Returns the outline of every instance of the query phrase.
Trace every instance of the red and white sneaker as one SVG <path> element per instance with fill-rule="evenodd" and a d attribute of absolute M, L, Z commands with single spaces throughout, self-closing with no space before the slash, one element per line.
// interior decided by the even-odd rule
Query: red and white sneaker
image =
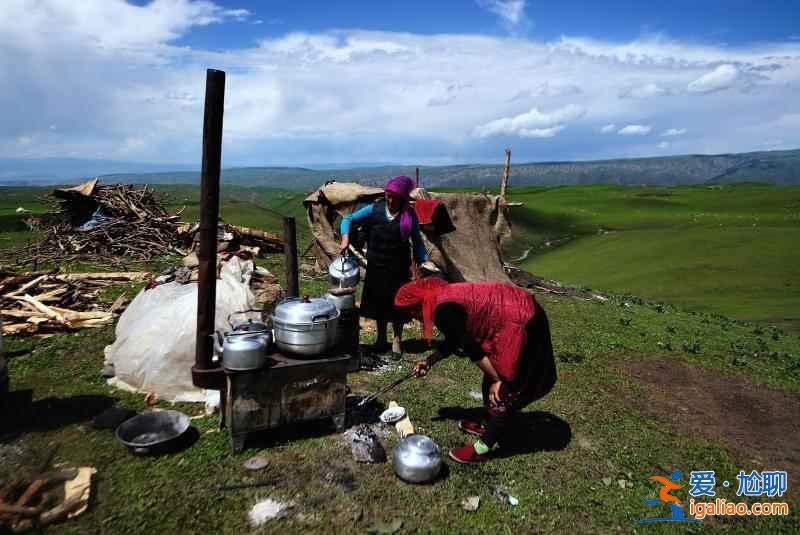
<path fill-rule="evenodd" d="M 449 457 L 454 461 L 464 464 L 479 464 L 488 460 L 489 458 L 489 454 L 478 454 L 475 450 L 473 445 L 469 444 L 459 448 L 454 448 L 449 451 Z"/>
<path fill-rule="evenodd" d="M 474 421 L 468 420 L 462 420 L 458 426 L 460 430 L 464 432 L 478 437 L 482 437 L 485 432 L 485 427 L 479 423 Z"/>

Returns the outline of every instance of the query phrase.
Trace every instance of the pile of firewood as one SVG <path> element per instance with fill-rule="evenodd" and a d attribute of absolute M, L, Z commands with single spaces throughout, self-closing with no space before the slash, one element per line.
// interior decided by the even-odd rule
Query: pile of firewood
<path fill-rule="evenodd" d="M 5 482 L 0 482 L 0 526 L 9 526 L 13 532 L 22 532 L 49 525 L 81 513 L 87 508 L 91 492 L 91 476 L 97 471 L 89 466 L 78 469 L 69 469 L 52 472 L 47 472 L 28 478 L 20 478 Z"/>
<path fill-rule="evenodd" d="M 47 200 L 53 206 L 49 214 L 34 224 L 41 235 L 40 240 L 15 252 L 17 263 L 22 265 L 79 260 L 90 260 L 113 263 L 119 257 L 129 257 L 147 260 L 172 251 L 176 245 L 179 214 L 170 215 L 164 208 L 161 199 L 152 188 L 120 184 L 99 185 L 95 179 L 73 188 L 55 190 Z"/>
<path fill-rule="evenodd" d="M 0 271 L 0 313 L 3 318 L 3 335 L 28 334 L 44 334 L 104 326 L 113 323 L 115 318 L 126 306 L 127 298 L 124 293 L 113 303 L 105 308 L 98 304 L 98 294 L 107 287 L 120 282 L 143 281 L 149 278 L 151 274 L 144 272 L 101 273 L 58 273 L 58 271 L 18 273 Z"/>

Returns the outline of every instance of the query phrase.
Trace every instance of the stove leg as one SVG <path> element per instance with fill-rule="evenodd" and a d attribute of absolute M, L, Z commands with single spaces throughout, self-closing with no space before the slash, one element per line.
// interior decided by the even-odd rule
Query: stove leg
<path fill-rule="evenodd" d="M 242 452 L 244 448 L 245 439 L 245 435 L 235 435 L 231 434 L 231 446 L 234 453 L 237 454 Z"/>
<path fill-rule="evenodd" d="M 332 416 L 333 423 L 336 429 L 336 431 L 340 433 L 344 431 L 345 427 L 346 416 L 345 412 Z"/>

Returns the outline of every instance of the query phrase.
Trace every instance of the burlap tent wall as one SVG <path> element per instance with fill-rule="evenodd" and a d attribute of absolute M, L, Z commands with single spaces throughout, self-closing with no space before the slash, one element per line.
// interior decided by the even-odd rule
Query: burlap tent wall
<path fill-rule="evenodd" d="M 428 198 L 440 200 L 446 208 L 456 230 L 443 235 L 424 233 L 425 242 L 432 259 L 446 274 L 450 281 L 496 280 L 511 283 L 503 267 L 501 244 L 510 237 L 510 225 L 507 215 L 507 208 L 501 197 L 477 193 L 431 193 L 417 189 L 411 196 L 415 198 Z M 320 188 L 305 199 L 308 222 L 315 239 L 314 252 L 320 267 L 327 268 L 331 260 L 339 254 L 338 218 L 349 213 L 359 206 L 383 197 L 383 190 L 354 183 L 330 183 Z"/>

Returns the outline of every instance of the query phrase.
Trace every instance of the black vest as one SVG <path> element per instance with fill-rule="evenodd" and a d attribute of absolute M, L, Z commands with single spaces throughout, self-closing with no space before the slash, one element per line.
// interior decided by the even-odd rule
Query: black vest
<path fill-rule="evenodd" d="M 400 224 L 401 214 L 399 214 L 390 222 L 386 216 L 386 201 L 374 203 L 369 223 L 369 233 L 367 254 L 368 270 L 376 266 L 396 272 L 403 272 L 408 271 L 411 260 L 411 254 L 408 239 L 402 241 L 400 231 Z"/>

